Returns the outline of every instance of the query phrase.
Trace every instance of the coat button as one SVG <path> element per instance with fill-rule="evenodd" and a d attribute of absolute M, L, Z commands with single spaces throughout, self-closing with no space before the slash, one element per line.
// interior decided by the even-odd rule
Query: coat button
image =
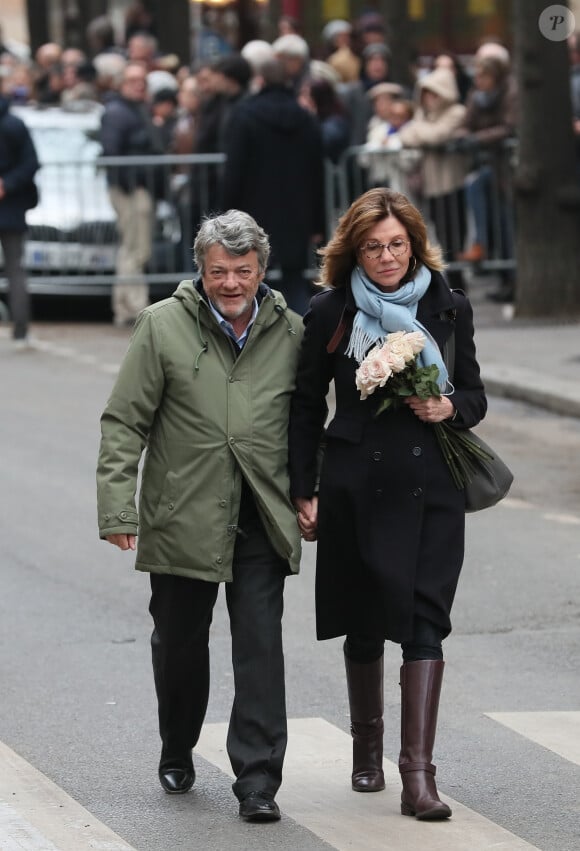
<path fill-rule="evenodd" d="M 423 492 L 423 489 L 419 487 L 413 490 L 412 494 L 414 497 L 418 497 L 422 496 Z"/>
<path fill-rule="evenodd" d="M 233 376 L 229 376 L 229 382 L 232 383 L 233 383 L 235 379 L 234 378 Z"/>
<path fill-rule="evenodd" d="M 414 456 L 419 456 L 422 454 L 422 450 L 420 446 L 415 446 L 414 448 L 413 446 L 412 452 Z"/>
<path fill-rule="evenodd" d="M 229 443 L 231 444 L 235 444 L 235 439 L 234 437 L 230 437 L 229 439 Z"/>
<path fill-rule="evenodd" d="M 219 502 L 220 507 L 226 507 L 227 503 L 228 502 L 224 499 L 221 499 Z"/>
<path fill-rule="evenodd" d="M 127 513 L 124 511 L 122 511 L 119 516 L 121 520 L 122 518 L 123 520 L 127 518 Z"/>
<path fill-rule="evenodd" d="M 216 559 L 216 561 L 218 564 L 222 564 L 223 560 L 224 559 L 220 556 L 219 555 Z"/>
<path fill-rule="evenodd" d="M 168 505 L 168 509 L 171 510 L 173 510 L 174 506 L 174 503 L 170 502 Z"/>
<path fill-rule="evenodd" d="M 378 461 L 382 460 L 382 452 L 378 451 L 375 451 L 372 456 L 372 457 L 374 461 Z"/>
<path fill-rule="evenodd" d="M 382 496 L 383 492 L 384 491 L 380 488 L 376 490 L 376 496 L 378 497 Z"/>

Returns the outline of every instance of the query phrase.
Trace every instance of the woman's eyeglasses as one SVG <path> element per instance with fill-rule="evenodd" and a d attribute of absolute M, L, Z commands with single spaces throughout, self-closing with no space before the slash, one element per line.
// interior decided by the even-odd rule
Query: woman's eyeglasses
<path fill-rule="evenodd" d="M 360 250 L 368 260 L 375 260 L 380 258 L 386 248 L 393 257 L 398 257 L 405 253 L 409 245 L 409 241 L 403 239 L 397 238 L 388 243 L 383 243 L 376 241 L 369 242 L 362 246 Z"/>

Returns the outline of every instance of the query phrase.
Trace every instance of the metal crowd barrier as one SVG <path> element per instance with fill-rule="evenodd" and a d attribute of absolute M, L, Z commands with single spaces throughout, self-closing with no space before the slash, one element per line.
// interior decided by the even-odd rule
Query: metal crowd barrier
<path fill-rule="evenodd" d="M 326 162 L 326 204 L 329 233 L 333 230 L 340 216 L 361 193 L 374 186 L 388 186 L 408 196 L 421 212 L 428 224 L 430 239 L 442 245 L 449 270 L 471 267 L 473 263 L 458 258 L 474 241 L 481 241 L 484 256 L 477 264 L 479 271 L 486 272 L 514 269 L 515 265 L 513 174 L 517 153 L 516 140 L 509 140 L 492 147 L 472 145 L 467 141 L 459 140 L 430 150 L 441 156 L 441 167 L 445 169 L 445 155 L 460 157 L 464 162 L 465 179 L 455 192 L 447 193 L 447 197 L 426 195 L 423 172 L 423 149 L 388 150 L 384 148 L 361 146 L 348 148 L 336 164 Z"/>
<path fill-rule="evenodd" d="M 107 174 L 128 186 L 145 185 L 155 200 L 152 252 L 145 276 L 154 296 L 170 293 L 179 280 L 193 276 L 192 242 L 202 215 L 218 210 L 225 154 L 171 155 L 148 157 L 100 157 L 90 162 L 44 162 L 37 176 L 41 203 L 27 214 L 29 229 L 25 247 L 25 262 L 31 294 L 105 295 L 117 278 L 115 268 L 119 240 L 115 213 L 107 190 Z M 422 152 L 410 150 L 388 151 L 363 147 L 349 148 L 337 163 L 325 162 L 325 199 L 328 239 L 332 234 L 338 220 L 354 199 L 371 186 L 388 185 L 409 195 L 428 220 L 432 238 L 443 243 L 450 271 L 467 265 L 456 257 L 467 246 L 474 233 L 474 216 L 466 206 L 463 188 L 443 205 L 423 194 L 420 176 Z M 464 152 L 477 167 L 465 172 L 482 178 L 479 188 L 484 207 L 486 234 L 486 255 L 479 265 L 482 272 L 509 269 L 514 267 L 514 223 L 511 173 L 515 149 L 513 145 L 502 148 L 501 156 L 486 157 L 485 149 Z M 313 251 L 308 277 L 316 278 L 316 256 Z M 7 289 L 7 281 L 0 277 L 0 291 Z M 271 269 L 268 278 L 275 281 L 279 274 Z"/>

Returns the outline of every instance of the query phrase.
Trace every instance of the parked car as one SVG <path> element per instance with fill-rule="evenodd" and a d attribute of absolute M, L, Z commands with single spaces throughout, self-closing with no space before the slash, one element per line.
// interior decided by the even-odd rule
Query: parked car
<path fill-rule="evenodd" d="M 25 122 L 31 133 L 42 166 L 35 177 L 40 197 L 39 204 L 27 213 L 28 230 L 24 261 L 29 274 L 29 288 L 32 293 L 53 294 L 107 294 L 113 282 L 118 242 L 115 212 L 109 200 L 105 171 L 97 162 L 103 151 L 98 140 L 102 110 L 101 105 L 86 103 L 79 109 L 59 108 L 13 107 L 12 111 Z M 157 202 L 153 252 L 149 272 L 154 285 L 156 275 L 160 278 L 162 296 L 175 286 L 175 275 L 171 275 L 171 282 L 163 283 L 163 276 L 176 272 L 177 247 L 180 241 L 179 218 L 170 198 Z"/>

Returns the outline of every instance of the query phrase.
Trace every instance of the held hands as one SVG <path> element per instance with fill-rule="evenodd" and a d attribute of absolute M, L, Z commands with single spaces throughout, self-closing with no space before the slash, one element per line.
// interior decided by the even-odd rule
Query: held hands
<path fill-rule="evenodd" d="M 405 402 L 419 419 L 424 422 L 435 423 L 451 418 L 455 412 L 455 408 L 453 404 L 447 396 L 437 397 L 433 396 L 426 399 L 422 399 L 417 396 L 406 397 Z"/>
<path fill-rule="evenodd" d="M 297 521 L 301 533 L 301 537 L 306 541 L 312 542 L 316 540 L 317 536 L 318 496 L 315 496 L 309 499 L 303 498 L 295 498 L 294 503 L 297 514 Z"/>
<path fill-rule="evenodd" d="M 136 536 L 133 534 L 114 534 L 106 536 L 106 540 L 110 543 L 116 546 L 122 550 L 136 550 Z"/>

